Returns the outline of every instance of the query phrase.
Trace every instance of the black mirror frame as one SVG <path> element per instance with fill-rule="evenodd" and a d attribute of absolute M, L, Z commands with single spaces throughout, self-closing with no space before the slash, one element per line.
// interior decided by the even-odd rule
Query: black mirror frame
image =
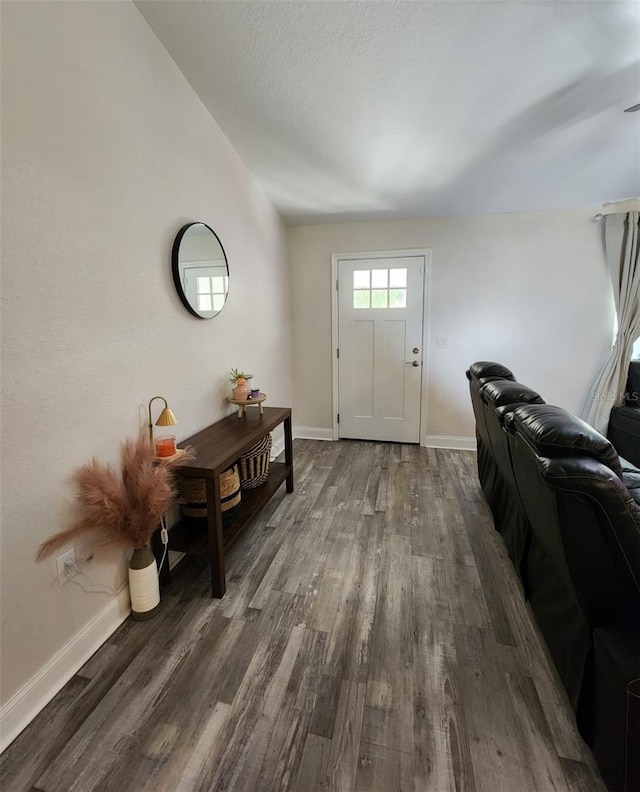
<path fill-rule="evenodd" d="M 177 234 L 173 245 L 172 254 L 172 272 L 174 284 L 179 297 L 183 304 L 192 315 L 199 319 L 204 320 L 212 319 L 220 313 L 222 309 L 212 316 L 207 317 L 199 315 L 189 302 L 183 290 L 180 278 L 179 265 L 179 250 L 182 239 L 188 229 L 195 225 L 202 225 L 206 227 L 216 239 L 223 253 L 227 270 L 227 277 L 229 280 L 229 263 L 223 246 L 219 238 L 212 228 L 205 223 L 199 221 L 187 223 L 181 228 Z M 228 297 L 228 289 L 225 299 L 225 304 Z"/>

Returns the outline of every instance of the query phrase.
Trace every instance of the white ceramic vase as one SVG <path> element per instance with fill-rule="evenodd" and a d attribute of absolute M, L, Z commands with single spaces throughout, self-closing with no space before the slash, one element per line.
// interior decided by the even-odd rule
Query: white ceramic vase
<path fill-rule="evenodd" d="M 129 563 L 129 585 L 133 618 L 137 620 L 145 620 L 154 616 L 160 608 L 160 597 L 157 564 L 153 553 L 148 544 L 142 548 L 134 550 Z"/>

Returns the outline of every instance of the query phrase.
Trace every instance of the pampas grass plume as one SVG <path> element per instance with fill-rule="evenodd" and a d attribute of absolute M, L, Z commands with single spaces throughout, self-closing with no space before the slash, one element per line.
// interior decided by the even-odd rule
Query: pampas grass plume
<path fill-rule="evenodd" d="M 100 545 L 112 544 L 127 548 L 140 548 L 147 544 L 161 517 L 170 508 L 176 497 L 173 468 L 193 457 L 190 451 L 176 460 L 157 462 L 154 449 L 145 431 L 141 431 L 137 438 L 127 438 L 121 445 L 121 475 L 119 476 L 111 465 L 101 463 L 95 457 L 75 470 L 73 480 L 76 487 L 76 501 L 80 507 L 81 517 L 73 526 L 52 536 L 39 546 L 36 556 L 37 561 L 44 559 L 68 542 L 90 532 L 97 531 L 101 538 Z"/>

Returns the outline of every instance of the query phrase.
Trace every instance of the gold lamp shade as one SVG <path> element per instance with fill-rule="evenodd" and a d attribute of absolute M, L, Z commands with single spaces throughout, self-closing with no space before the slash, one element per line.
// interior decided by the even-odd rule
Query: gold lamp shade
<path fill-rule="evenodd" d="M 164 407 L 155 423 L 158 426 L 172 426 L 179 423 L 172 411 L 168 406 L 166 399 L 161 396 L 155 396 L 149 401 L 148 408 L 149 423 L 148 421 L 150 443 L 153 443 L 153 422 L 151 412 L 151 404 L 157 399 L 161 399 L 164 403 Z"/>
<path fill-rule="evenodd" d="M 175 425 L 179 423 L 175 416 L 170 408 L 165 407 L 161 412 L 158 418 L 155 423 L 156 426 L 170 426 Z"/>

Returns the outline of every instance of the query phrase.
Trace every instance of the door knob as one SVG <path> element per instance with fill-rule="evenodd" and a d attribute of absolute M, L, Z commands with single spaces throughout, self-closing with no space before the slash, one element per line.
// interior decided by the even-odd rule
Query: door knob
<path fill-rule="evenodd" d="M 408 361 L 407 360 L 406 365 L 412 365 L 413 367 L 417 367 L 421 364 L 416 360 L 412 361 Z"/>

